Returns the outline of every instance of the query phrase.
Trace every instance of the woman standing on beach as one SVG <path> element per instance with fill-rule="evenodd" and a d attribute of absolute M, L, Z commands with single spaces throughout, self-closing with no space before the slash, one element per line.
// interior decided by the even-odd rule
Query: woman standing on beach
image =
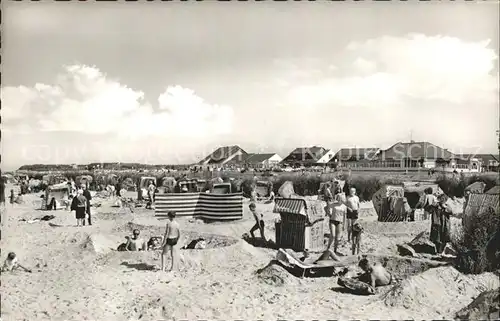
<path fill-rule="evenodd" d="M 433 195 L 433 191 L 431 187 L 429 187 L 424 190 L 424 197 L 421 206 L 424 210 L 425 215 L 423 219 L 429 219 L 427 218 L 432 217 L 433 213 L 435 210 L 438 202 L 436 197 L 437 196 Z M 417 207 L 421 207 L 419 205 L 418 203 Z"/>
<path fill-rule="evenodd" d="M 340 186 L 336 184 L 335 194 L 333 198 L 333 203 L 330 210 L 331 212 L 329 222 L 330 231 L 330 235 L 327 248 L 329 249 L 332 243 L 334 243 L 334 253 L 339 255 L 338 248 L 340 239 L 341 229 L 341 225 L 343 226 L 345 222 L 347 209 L 345 204 L 346 202 L 346 198 Z"/>
<path fill-rule="evenodd" d="M 77 222 L 77 226 L 83 226 L 86 214 L 87 204 L 87 198 L 83 195 L 83 191 L 84 190 L 80 189 L 77 192 L 77 196 L 73 198 L 71 209 L 75 211 Z"/>
<path fill-rule="evenodd" d="M 431 219 L 431 223 L 430 240 L 434 243 L 436 247 L 436 251 L 438 254 L 442 253 L 446 244 L 451 241 L 450 234 L 450 229 L 451 227 L 450 218 L 452 211 L 449 205 L 447 203 L 448 197 L 444 194 L 439 197 L 439 202 L 437 206 L 432 213 Z"/>

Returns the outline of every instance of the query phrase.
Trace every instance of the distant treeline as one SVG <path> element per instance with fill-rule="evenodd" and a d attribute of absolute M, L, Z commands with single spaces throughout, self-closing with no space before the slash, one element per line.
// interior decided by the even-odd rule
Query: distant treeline
<path fill-rule="evenodd" d="M 24 171 L 68 171 L 76 169 L 79 170 L 92 170 L 96 169 L 117 170 L 137 170 L 142 169 L 146 170 L 165 169 L 181 169 L 186 168 L 190 165 L 157 165 L 134 163 L 92 163 L 85 165 L 54 164 L 41 164 L 23 165 L 17 170 Z"/>

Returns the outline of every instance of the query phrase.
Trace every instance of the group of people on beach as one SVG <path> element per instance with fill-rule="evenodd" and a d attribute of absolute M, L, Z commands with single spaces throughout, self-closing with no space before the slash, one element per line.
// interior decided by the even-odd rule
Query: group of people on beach
<path fill-rule="evenodd" d="M 131 236 L 126 237 L 126 243 L 121 244 L 118 248 L 119 251 L 145 251 L 154 250 L 158 247 L 162 250 L 161 261 L 161 271 L 168 272 L 173 271 L 178 269 L 179 253 L 179 245 L 178 243 L 181 235 L 179 223 L 175 219 L 176 213 L 172 211 L 167 214 L 168 218 L 164 235 L 161 239 L 160 244 L 156 244 L 156 242 L 159 238 L 155 237 L 151 238 L 149 242 L 146 242 L 140 235 L 140 230 L 134 229 Z M 167 257 L 170 253 L 171 259 L 171 267 L 167 270 L 166 265 L 167 261 Z"/>
<path fill-rule="evenodd" d="M 351 242 L 352 255 L 359 253 L 361 241 L 362 227 L 358 221 L 360 206 L 360 200 L 356 193 L 356 189 L 353 187 L 349 188 L 349 195 L 346 196 L 339 182 L 335 181 L 333 184 L 329 183 L 324 184 L 323 196 L 326 203 L 325 211 L 329 220 L 330 234 L 327 248 L 329 249 L 333 243 L 334 246 L 333 253 L 340 254 L 338 251 L 339 244 L 343 226 L 345 231 L 346 219 L 347 221 L 347 242 Z"/>
<path fill-rule="evenodd" d="M 450 218 L 453 212 L 451 207 L 448 202 L 448 197 L 445 193 L 438 196 L 433 194 L 433 190 L 430 187 L 424 190 L 425 195 L 422 202 L 416 205 L 418 207 L 422 207 L 427 217 L 431 217 L 430 236 L 430 240 L 435 244 L 437 253 L 441 253 L 444 251 L 446 244 L 451 241 L 451 223 Z"/>

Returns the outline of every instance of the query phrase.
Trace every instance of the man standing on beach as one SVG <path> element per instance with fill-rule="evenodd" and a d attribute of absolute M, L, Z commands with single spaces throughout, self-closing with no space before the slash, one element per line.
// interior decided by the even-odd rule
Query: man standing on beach
<path fill-rule="evenodd" d="M 180 236 L 180 228 L 178 222 L 174 220 L 177 213 L 170 211 L 172 212 L 168 212 L 168 220 L 166 225 L 166 229 L 162 245 L 162 258 L 161 263 L 163 272 L 166 272 L 166 258 L 169 251 L 171 254 L 172 263 L 170 271 L 177 269 L 178 257 L 177 253 L 178 249 L 178 243 Z"/>
<path fill-rule="evenodd" d="M 351 240 L 352 228 L 354 224 L 355 224 L 359 216 L 360 201 L 359 198 L 356 194 L 356 189 L 352 186 L 349 191 L 349 195 L 347 198 L 347 216 L 346 214 L 348 221 L 348 242 L 352 241 Z"/>

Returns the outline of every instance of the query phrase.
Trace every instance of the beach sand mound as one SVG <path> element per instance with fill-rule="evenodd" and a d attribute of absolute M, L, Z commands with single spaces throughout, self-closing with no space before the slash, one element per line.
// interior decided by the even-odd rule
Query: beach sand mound
<path fill-rule="evenodd" d="M 256 271 L 256 275 L 259 280 L 264 283 L 273 286 L 298 285 L 301 281 L 288 272 L 286 269 L 274 262 L 270 262 L 267 266 L 263 268 Z"/>
<path fill-rule="evenodd" d="M 378 262 L 384 266 L 392 275 L 395 281 L 400 281 L 412 276 L 419 274 L 433 268 L 438 268 L 449 264 L 445 262 L 439 262 L 426 259 L 415 258 L 392 255 L 374 255 L 368 254 L 367 257 L 370 261 Z"/>
<path fill-rule="evenodd" d="M 457 312 L 456 319 L 461 320 L 500 320 L 500 293 L 498 289 L 482 292 L 476 299 L 466 307 Z"/>
<path fill-rule="evenodd" d="M 116 250 L 116 249 L 120 243 L 120 239 L 117 237 L 111 237 L 107 235 L 99 234 L 93 234 L 88 236 L 88 238 L 82 243 L 82 248 L 90 251 L 97 254 L 105 254 L 110 252 Z M 123 239 L 121 242 L 125 241 Z"/>
<path fill-rule="evenodd" d="M 415 311 L 419 311 L 424 307 L 428 307 L 429 311 L 433 315 L 448 315 L 458 310 L 471 302 L 472 298 L 478 295 L 483 291 L 497 288 L 500 284 L 498 277 L 491 273 L 487 273 L 475 276 L 468 276 L 462 274 L 452 267 L 439 267 L 408 278 L 392 288 L 382 299 L 386 306 L 395 307 L 401 307 Z"/>

